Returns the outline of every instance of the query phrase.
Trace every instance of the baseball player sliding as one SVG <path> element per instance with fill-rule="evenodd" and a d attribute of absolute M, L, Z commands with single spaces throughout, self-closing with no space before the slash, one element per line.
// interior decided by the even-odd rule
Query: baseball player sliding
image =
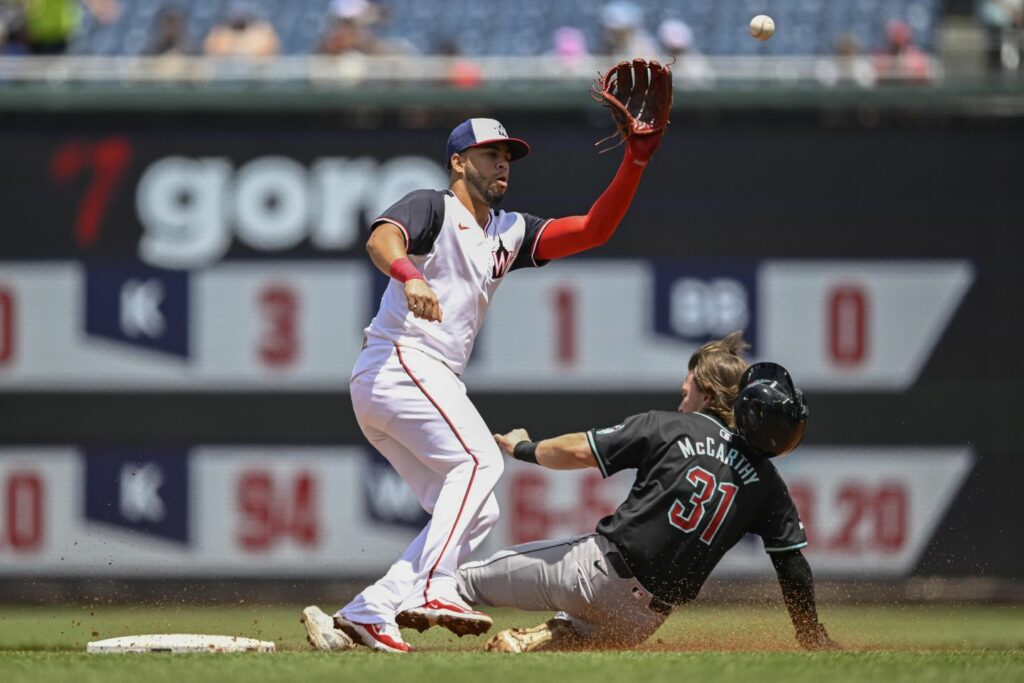
<path fill-rule="evenodd" d="M 420 190 L 410 193 L 372 222 L 367 249 L 374 264 L 391 278 L 376 315 L 365 331 L 366 342 L 352 372 L 350 388 L 355 414 L 365 436 L 405 480 L 432 518 L 385 575 L 331 617 L 313 606 L 302 611 L 309 641 L 319 649 L 344 649 L 350 641 L 382 652 L 405 653 L 412 649 L 401 636 L 395 616 L 403 612 L 420 627 L 440 625 L 460 634 L 481 634 L 492 626 L 490 617 L 469 607 L 458 594 L 458 568 L 497 522 L 499 511 L 493 490 L 503 471 L 503 457 L 491 433 L 470 400 L 460 379 L 495 291 L 509 271 L 544 264 L 603 244 L 610 238 L 628 209 L 645 167 L 661 142 L 672 101 L 671 73 L 656 62 L 636 60 L 619 64 L 598 81 L 595 97 L 611 110 L 625 144 L 625 155 L 616 175 L 585 216 L 548 219 L 497 209 L 509 188 L 511 163 L 529 154 L 527 142 L 509 136 L 498 120 L 469 118 L 449 134 L 446 152 L 451 184 L 447 191 Z"/>
<path fill-rule="evenodd" d="M 719 559 L 747 533 L 760 535 L 771 558 L 800 644 L 807 649 L 837 649 L 817 617 L 811 569 L 800 551 L 808 543 L 796 508 L 770 457 L 792 451 L 802 439 L 808 412 L 786 369 L 771 362 L 747 366 L 741 355 L 746 346 L 739 332 L 704 345 L 691 357 L 677 412 L 654 411 L 630 417 L 617 426 L 533 442 L 522 428 L 496 438 L 505 454 L 552 469 L 598 468 L 604 476 L 626 469 L 636 469 L 636 478 L 628 497 L 613 514 L 601 520 L 593 534 L 568 539 L 531 542 L 501 551 L 489 558 L 461 566 L 458 591 L 469 603 L 557 611 L 556 617 L 538 627 L 500 631 L 487 644 L 488 651 L 515 652 L 580 647 L 631 646 L 645 641 L 664 621 L 674 606 L 694 600 Z"/>

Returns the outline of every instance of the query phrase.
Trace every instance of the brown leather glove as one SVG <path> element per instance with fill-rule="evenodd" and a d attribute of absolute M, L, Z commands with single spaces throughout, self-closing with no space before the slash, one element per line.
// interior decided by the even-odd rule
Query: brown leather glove
<path fill-rule="evenodd" d="M 617 137 L 622 141 L 630 142 L 630 152 L 639 160 L 646 162 L 656 149 L 669 122 L 669 114 L 673 103 L 672 77 L 670 69 L 653 60 L 635 59 L 631 62 L 623 61 L 596 79 L 592 91 L 592 96 L 610 111 L 617 130 L 611 137 Z"/>

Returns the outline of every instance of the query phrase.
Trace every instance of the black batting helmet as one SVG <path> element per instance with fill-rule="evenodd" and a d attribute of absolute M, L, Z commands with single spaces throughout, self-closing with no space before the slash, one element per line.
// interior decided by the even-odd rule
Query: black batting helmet
<path fill-rule="evenodd" d="M 796 389 L 788 372 L 779 364 L 768 362 L 752 364 L 741 377 L 739 394 L 734 406 L 734 416 L 738 432 L 750 444 L 768 456 L 782 455 L 795 449 L 803 439 L 809 413 L 801 391 Z"/>

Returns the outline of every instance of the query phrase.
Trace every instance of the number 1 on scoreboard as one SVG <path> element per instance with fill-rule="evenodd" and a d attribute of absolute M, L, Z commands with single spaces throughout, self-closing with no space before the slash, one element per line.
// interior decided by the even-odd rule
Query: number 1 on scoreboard
<path fill-rule="evenodd" d="M 10 364 L 14 356 L 14 336 L 15 314 L 15 305 L 13 293 L 9 289 L 0 287 L 0 366 Z"/>

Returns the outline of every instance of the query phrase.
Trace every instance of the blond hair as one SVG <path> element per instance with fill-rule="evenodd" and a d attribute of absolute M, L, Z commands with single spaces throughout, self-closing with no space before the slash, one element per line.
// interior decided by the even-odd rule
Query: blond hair
<path fill-rule="evenodd" d="M 701 346 L 691 357 L 688 365 L 698 389 L 710 399 L 709 404 L 704 410 L 715 415 L 731 429 L 735 430 L 733 407 L 738 395 L 740 379 L 749 365 L 742 354 L 751 347 L 743 338 L 742 331 L 736 331 L 719 340 L 710 341 Z"/>

